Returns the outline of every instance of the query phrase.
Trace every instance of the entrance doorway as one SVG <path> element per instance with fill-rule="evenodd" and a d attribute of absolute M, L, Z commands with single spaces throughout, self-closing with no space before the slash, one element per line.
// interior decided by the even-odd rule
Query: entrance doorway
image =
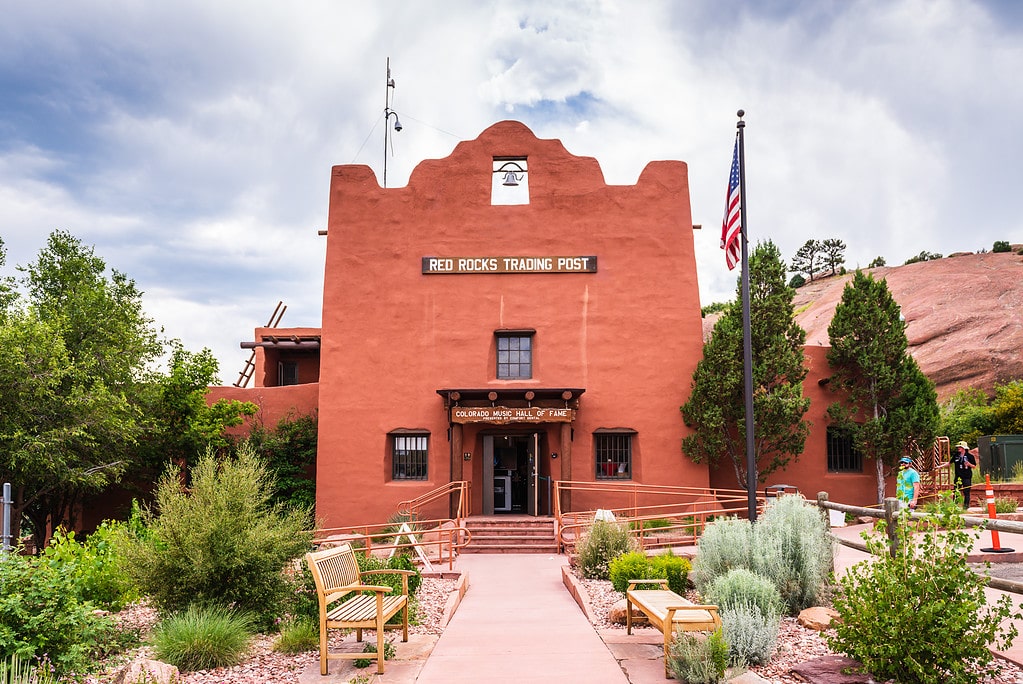
<path fill-rule="evenodd" d="M 483 485 L 483 514 L 508 514 L 549 515 L 549 494 L 546 490 L 550 482 L 549 464 L 538 455 L 543 453 L 542 448 L 545 437 L 543 432 L 483 435 L 484 480 Z"/>

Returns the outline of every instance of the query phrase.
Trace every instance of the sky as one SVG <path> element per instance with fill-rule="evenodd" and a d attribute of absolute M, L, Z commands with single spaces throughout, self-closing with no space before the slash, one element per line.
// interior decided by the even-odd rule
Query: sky
<path fill-rule="evenodd" d="M 734 299 L 738 272 L 726 269 L 719 232 L 739 109 L 744 109 L 748 232 L 751 243 L 772 239 L 788 262 L 807 239 L 843 239 L 847 268 L 865 267 L 879 255 L 894 266 L 917 254 L 990 250 L 995 241 L 1023 242 L 1017 204 L 1023 138 L 1017 128 L 1023 106 L 1023 2 L 968 0 L 309 0 L 293 3 L 246 0 L 147 2 L 124 0 L 35 3 L 0 0 L 0 233 L 7 252 L 6 275 L 35 260 L 52 230 L 66 230 L 138 284 L 148 316 L 191 351 L 213 350 L 225 385 L 236 381 L 250 353 L 238 346 L 268 321 L 279 300 L 287 307 L 281 326 L 319 326 L 330 169 L 337 164 L 366 164 L 382 177 L 386 65 L 395 83 L 390 104 L 404 126 L 386 151 L 388 187 L 403 186 L 418 162 L 446 157 L 456 145 L 504 119 L 520 120 L 542 139 L 560 139 L 571 154 L 596 158 L 608 183 L 632 185 L 648 162 L 672 158 L 688 163 L 701 303 Z"/>

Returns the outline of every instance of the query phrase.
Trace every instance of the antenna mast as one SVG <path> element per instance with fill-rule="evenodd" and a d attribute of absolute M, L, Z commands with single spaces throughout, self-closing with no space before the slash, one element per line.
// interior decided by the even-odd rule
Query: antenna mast
<path fill-rule="evenodd" d="M 387 188 L 387 160 L 389 143 L 391 139 L 391 134 L 388 127 L 390 117 L 393 116 L 394 120 L 393 128 L 395 132 L 399 132 L 403 129 L 396 112 L 390 108 L 391 98 L 391 90 L 395 87 L 395 83 L 391 76 L 388 56 L 386 63 L 385 100 L 384 150 L 383 169 L 383 187 Z M 393 141 L 390 146 L 392 155 L 393 155 Z"/>

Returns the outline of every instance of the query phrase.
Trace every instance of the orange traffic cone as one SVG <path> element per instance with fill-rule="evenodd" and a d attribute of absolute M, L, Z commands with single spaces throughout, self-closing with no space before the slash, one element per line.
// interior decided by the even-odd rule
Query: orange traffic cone
<path fill-rule="evenodd" d="M 993 520 L 997 519 L 997 515 L 995 506 L 994 495 L 990 480 L 990 475 L 985 475 L 986 493 L 988 512 L 988 518 Z M 998 530 L 991 530 L 992 544 L 992 548 L 982 548 L 981 551 L 987 553 L 1006 553 L 1013 552 L 1014 549 L 1000 546 Z"/>

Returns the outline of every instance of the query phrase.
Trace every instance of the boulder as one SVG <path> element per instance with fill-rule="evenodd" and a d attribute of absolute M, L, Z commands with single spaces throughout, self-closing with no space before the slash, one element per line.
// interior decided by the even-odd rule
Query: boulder
<path fill-rule="evenodd" d="M 623 598 L 612 605 L 608 610 L 608 621 L 612 624 L 616 624 L 625 625 L 627 621 L 627 599 Z"/>
<path fill-rule="evenodd" d="M 800 625 L 806 628 L 820 632 L 829 628 L 833 620 L 838 620 L 839 614 L 831 608 L 815 606 L 802 610 L 799 614 L 797 620 Z"/>
<path fill-rule="evenodd" d="M 138 659 L 123 667 L 115 673 L 112 684 L 135 684 L 142 681 L 148 684 L 174 684 L 179 681 L 180 675 L 177 667 L 163 662 L 147 659 Z"/>
<path fill-rule="evenodd" d="M 869 675 L 860 671 L 860 662 L 847 657 L 834 655 L 836 656 L 824 656 L 795 665 L 791 671 L 805 681 L 817 684 L 877 684 L 875 680 Z"/>

